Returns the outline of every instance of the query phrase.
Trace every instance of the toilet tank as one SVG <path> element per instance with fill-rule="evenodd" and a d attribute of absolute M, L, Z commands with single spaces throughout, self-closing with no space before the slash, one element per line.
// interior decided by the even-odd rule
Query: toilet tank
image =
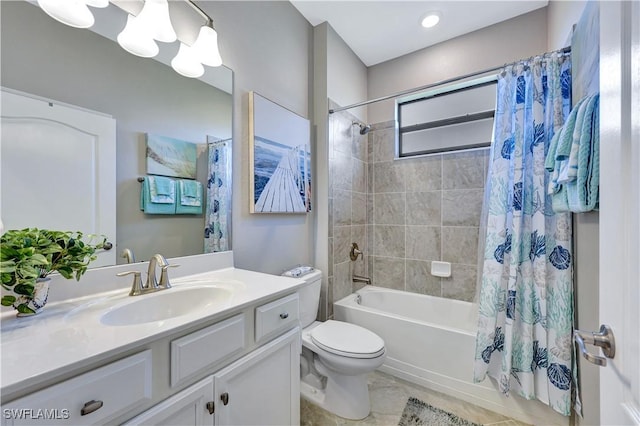
<path fill-rule="evenodd" d="M 320 298 L 322 272 L 314 269 L 313 271 L 297 278 L 303 280 L 307 283 L 298 289 L 300 308 L 299 316 L 300 318 L 301 327 L 305 328 L 316 320 Z"/>

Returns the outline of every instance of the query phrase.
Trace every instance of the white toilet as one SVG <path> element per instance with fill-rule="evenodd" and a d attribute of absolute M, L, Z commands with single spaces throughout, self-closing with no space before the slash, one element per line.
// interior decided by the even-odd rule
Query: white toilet
<path fill-rule="evenodd" d="M 380 337 L 365 328 L 349 323 L 331 320 L 324 322 L 315 321 L 319 304 L 322 273 L 316 269 L 298 278 L 306 281 L 307 285 L 299 289 L 300 307 L 300 319 L 302 331 L 301 382 L 301 393 L 302 397 L 330 412 L 348 419 L 358 420 L 367 417 L 370 411 L 370 405 L 367 381 L 367 374 L 382 365 L 386 356 L 384 342 Z"/>

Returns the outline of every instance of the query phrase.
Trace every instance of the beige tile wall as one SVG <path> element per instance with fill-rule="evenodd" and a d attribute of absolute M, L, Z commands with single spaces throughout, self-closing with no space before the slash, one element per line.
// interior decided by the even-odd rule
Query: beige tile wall
<path fill-rule="evenodd" d="M 352 242 L 356 242 L 364 253 L 370 252 L 365 228 L 368 220 L 367 210 L 368 136 L 359 134 L 359 127 L 351 125 L 358 118 L 345 111 L 330 115 L 329 122 L 329 257 L 328 285 L 321 295 L 320 318 L 325 319 L 333 317 L 333 301 L 340 299 L 353 292 L 352 273 L 367 276 L 366 262 L 362 256 L 355 262 L 350 261 L 349 254 Z M 331 102 L 332 109 L 339 106 Z"/>
<path fill-rule="evenodd" d="M 469 152 L 445 154 L 410 159 L 394 160 L 395 138 L 394 122 L 376 124 L 369 136 L 369 186 L 370 220 L 367 224 L 367 232 L 371 245 L 368 254 L 368 265 L 374 285 L 419 293 L 464 300 L 474 300 L 477 271 L 477 252 L 478 234 L 489 149 Z M 430 274 L 431 263 L 434 259 L 452 263 L 452 276 L 448 278 L 438 278 Z"/>
<path fill-rule="evenodd" d="M 375 124 L 368 135 L 359 135 L 359 127 L 351 125 L 356 117 L 345 111 L 329 115 L 329 259 L 328 284 L 321 294 L 320 319 L 333 317 L 333 303 L 364 285 L 352 282 L 352 274 L 370 276 L 374 285 L 419 293 L 464 300 L 473 300 L 476 288 L 478 231 L 489 150 L 437 155 L 412 159 L 394 160 L 395 142 L 394 122 Z M 430 274 L 431 263 L 435 260 L 452 262 L 452 277 L 439 279 Z M 354 241 L 366 255 L 354 262 L 350 261 L 349 252 Z M 339 106 L 331 102 L 332 108 Z"/>

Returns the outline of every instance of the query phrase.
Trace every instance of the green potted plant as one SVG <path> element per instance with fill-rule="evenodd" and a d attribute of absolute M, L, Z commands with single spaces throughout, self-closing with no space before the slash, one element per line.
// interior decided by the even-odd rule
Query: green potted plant
<path fill-rule="evenodd" d="M 47 302 L 49 280 L 48 275 L 55 272 L 68 279 L 75 277 L 77 281 L 86 271 L 90 262 L 96 259 L 96 250 L 102 249 L 107 239 L 101 236 L 96 243 L 95 237 L 89 236 L 85 237 L 82 232 L 75 231 L 60 231 L 31 228 L 6 231 L 0 239 L 0 278 L 2 286 L 5 290 L 12 293 L 3 295 L 0 303 L 4 306 L 13 306 L 18 312 L 18 316 L 27 316 L 39 313 Z"/>

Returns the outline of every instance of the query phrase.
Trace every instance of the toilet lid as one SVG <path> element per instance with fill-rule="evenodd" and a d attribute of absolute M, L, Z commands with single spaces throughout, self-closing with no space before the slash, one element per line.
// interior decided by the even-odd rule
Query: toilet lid
<path fill-rule="evenodd" d="M 384 341 L 376 334 L 362 327 L 349 323 L 338 321 L 329 320 L 316 327 L 311 331 L 311 340 L 320 348 L 328 352 L 342 356 L 354 358 L 374 358 L 384 354 Z"/>

